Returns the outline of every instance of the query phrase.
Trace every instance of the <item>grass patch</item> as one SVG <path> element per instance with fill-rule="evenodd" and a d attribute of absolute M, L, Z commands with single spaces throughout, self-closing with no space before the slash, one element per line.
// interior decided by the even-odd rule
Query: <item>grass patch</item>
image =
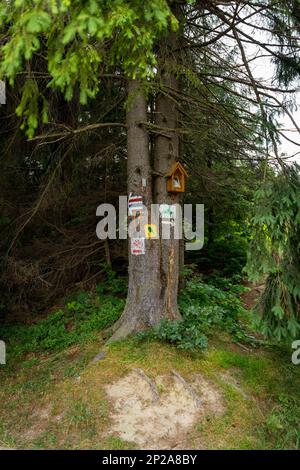
<path fill-rule="evenodd" d="M 100 331 L 111 326 L 119 317 L 121 312 L 124 307 L 124 300 L 110 295 L 102 296 L 98 293 L 79 293 L 74 299 L 67 303 L 66 307 L 51 314 L 46 318 L 33 325 L 0 325 L 0 337 L 6 342 L 7 350 L 7 359 L 8 365 L 13 367 L 16 362 L 17 357 L 27 354 L 44 351 L 61 351 L 73 345 L 85 343 L 95 340 Z M 25 367 L 31 366 L 31 361 L 35 361 L 37 358 L 30 358 L 28 364 L 25 360 Z"/>
<path fill-rule="evenodd" d="M 290 351 L 260 344 L 256 349 L 248 338 L 248 330 L 243 326 L 244 312 L 237 297 L 237 287 L 229 287 L 229 291 L 202 284 L 196 287 L 192 281 L 187 287 L 180 300 L 181 309 L 196 318 L 199 331 L 209 338 L 210 348 L 203 351 L 198 348 L 178 349 L 176 341 L 172 344 L 148 336 L 142 341 L 135 337 L 113 344 L 106 348 L 106 356 L 99 363 L 91 364 L 91 359 L 104 347 L 99 334 L 101 329 L 109 327 L 119 316 L 124 304 L 117 287 L 114 297 L 101 286 L 92 294 L 81 293 L 69 300 L 64 309 L 31 326 L 18 325 L 1 327 L 0 336 L 7 341 L 8 365 L 0 368 L 0 399 L 2 404 L 0 412 L 0 446 L 11 448 L 46 449 L 111 449 L 121 450 L 135 448 L 133 443 L 126 442 L 110 433 L 111 404 L 107 400 L 105 386 L 128 374 L 133 368 L 142 368 L 148 376 L 154 379 L 159 375 L 170 375 L 174 369 L 188 380 L 196 374 L 202 375 L 221 391 L 226 411 L 222 416 L 203 415 L 188 435 L 188 448 L 245 449 L 298 449 L 300 444 L 300 368 L 290 363 Z M 235 334 L 241 331 L 247 344 L 247 351 L 240 346 L 240 336 Z M 116 282 L 113 277 L 110 282 L 113 287 Z"/>
<path fill-rule="evenodd" d="M 252 355 L 241 351 L 231 351 L 221 342 L 205 353 L 194 353 L 186 351 L 179 351 L 176 347 L 152 341 L 140 343 L 135 338 L 108 346 L 106 357 L 98 364 L 86 365 L 99 349 L 99 343 L 92 343 L 76 349 L 72 348 L 59 354 L 44 356 L 44 362 L 18 371 L 16 375 L 7 377 L 1 389 L 0 396 L 3 404 L 0 414 L 2 425 L 0 432 L 4 446 L 16 448 L 51 448 L 69 449 L 86 448 L 123 450 L 134 448 L 134 444 L 125 442 L 117 436 L 110 435 L 110 405 L 107 401 L 104 387 L 130 372 L 135 367 L 140 367 L 151 377 L 170 374 L 174 368 L 187 379 L 199 373 L 215 384 L 222 392 L 225 405 L 225 414 L 219 417 L 203 416 L 188 436 L 191 449 L 200 445 L 206 448 L 231 449 L 298 448 L 299 435 L 300 401 L 297 394 L 300 384 L 300 370 L 295 366 L 291 366 L 281 359 L 279 351 L 254 351 Z M 239 385 L 247 398 L 223 376 L 224 371 L 239 380 Z M 42 415 L 47 409 L 47 416 Z"/>

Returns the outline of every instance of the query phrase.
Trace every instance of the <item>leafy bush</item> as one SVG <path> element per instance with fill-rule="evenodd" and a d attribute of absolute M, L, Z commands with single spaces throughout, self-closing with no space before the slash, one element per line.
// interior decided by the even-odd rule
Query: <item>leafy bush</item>
<path fill-rule="evenodd" d="M 200 330 L 206 334 L 210 334 L 212 328 L 224 330 L 233 335 L 233 340 L 241 340 L 248 341 L 254 339 L 247 335 L 243 326 L 240 321 L 246 312 L 241 303 L 240 294 L 247 289 L 241 285 L 235 285 L 226 279 L 223 288 L 216 287 L 212 285 L 201 282 L 196 277 L 192 280 L 188 281 L 185 289 L 180 296 L 179 305 L 185 321 L 191 324 L 197 325 Z"/>
<path fill-rule="evenodd" d="M 147 338 L 152 339 L 165 341 L 176 345 L 178 349 L 190 350 L 203 349 L 207 348 L 207 337 L 194 325 L 184 321 L 177 321 L 166 319 L 161 320 L 160 324 L 149 331 L 139 333 L 137 337 L 142 340 Z"/>
<path fill-rule="evenodd" d="M 246 313 L 240 302 L 239 294 L 246 289 L 239 285 L 233 285 L 228 281 L 226 287 L 227 291 L 202 282 L 200 277 L 194 277 L 193 280 L 189 280 L 179 299 L 179 304 L 183 319 L 182 321 L 172 321 L 167 319 L 163 319 L 158 326 L 148 331 L 138 334 L 139 339 L 149 338 L 152 339 L 163 340 L 176 345 L 179 349 L 201 350 L 207 348 L 207 337 L 215 332 L 219 329 L 232 335 L 233 340 L 237 342 L 251 342 L 253 345 L 256 339 L 248 335 L 238 319 Z"/>

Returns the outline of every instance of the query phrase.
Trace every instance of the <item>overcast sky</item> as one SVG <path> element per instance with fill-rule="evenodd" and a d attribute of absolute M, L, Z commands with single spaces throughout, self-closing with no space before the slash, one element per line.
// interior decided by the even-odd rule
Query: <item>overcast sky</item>
<path fill-rule="evenodd" d="M 274 71 L 274 68 L 272 63 L 264 58 L 265 59 L 258 59 L 255 64 L 255 66 L 252 66 L 253 73 L 258 80 L 262 81 L 266 81 L 271 82 Z M 296 142 L 300 145 L 300 140 L 300 136 L 294 125 L 286 114 L 279 119 L 282 124 L 281 129 L 287 129 L 289 130 L 284 132 L 286 136 Z M 282 142 L 280 148 L 280 152 L 285 153 L 290 156 L 300 151 L 300 146 L 299 147 L 282 138 Z M 295 101 L 298 105 L 298 109 L 293 111 L 293 117 L 297 124 L 300 125 L 300 111 L 299 107 L 300 103 L 300 90 L 295 96 Z M 292 160 L 298 161 L 300 164 L 300 152 L 299 155 L 292 158 Z M 282 101 L 282 94 L 278 94 L 278 99 Z"/>
<path fill-rule="evenodd" d="M 287 115 L 283 115 L 277 119 L 281 122 L 281 130 L 286 129 L 285 134 L 286 136 L 299 144 L 299 146 L 295 145 L 283 138 L 281 138 L 281 144 L 279 147 L 279 153 L 285 153 L 288 157 L 300 152 L 300 134 L 299 133 Z M 262 58 L 259 58 L 250 63 L 253 75 L 258 81 L 265 82 L 268 86 L 272 86 L 272 79 L 274 76 L 275 69 L 274 65 L 270 59 L 266 57 Z M 295 104 L 298 105 L 298 109 L 292 110 L 293 117 L 299 127 L 300 125 L 300 89 L 298 84 L 299 91 L 294 95 Z M 255 34 L 256 39 L 262 41 L 262 43 L 270 41 L 270 36 L 258 31 L 254 31 L 252 28 L 244 27 L 248 34 Z M 253 57 L 262 52 L 258 50 L 257 46 L 248 44 L 245 48 L 246 49 L 248 58 Z M 290 160 L 296 161 L 300 163 L 300 153 L 294 157 Z M 275 95 L 282 103 L 283 94 L 279 93 Z M 291 85 L 290 89 L 298 87 Z M 292 99 L 291 95 L 288 97 Z"/>

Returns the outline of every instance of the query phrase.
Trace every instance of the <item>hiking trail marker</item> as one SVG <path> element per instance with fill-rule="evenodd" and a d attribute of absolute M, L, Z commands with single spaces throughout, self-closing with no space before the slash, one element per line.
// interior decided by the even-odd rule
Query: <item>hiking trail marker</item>
<path fill-rule="evenodd" d="M 156 224 L 146 224 L 144 227 L 145 238 L 158 238 L 158 235 L 157 228 Z"/>
<path fill-rule="evenodd" d="M 144 255 L 145 253 L 145 239 L 143 238 L 131 238 L 131 253 L 134 255 Z"/>
<path fill-rule="evenodd" d="M 141 213 L 142 213 L 143 209 L 143 197 L 139 195 L 134 195 L 131 193 L 130 192 L 128 199 L 128 212 L 129 216 L 136 216 L 138 212 Z"/>

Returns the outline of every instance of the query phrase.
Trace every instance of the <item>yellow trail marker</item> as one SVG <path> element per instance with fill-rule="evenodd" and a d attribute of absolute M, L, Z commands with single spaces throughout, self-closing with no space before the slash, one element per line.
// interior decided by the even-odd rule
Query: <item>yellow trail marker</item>
<path fill-rule="evenodd" d="M 145 237 L 148 238 L 158 238 L 157 226 L 154 224 L 146 224 L 144 227 Z"/>

